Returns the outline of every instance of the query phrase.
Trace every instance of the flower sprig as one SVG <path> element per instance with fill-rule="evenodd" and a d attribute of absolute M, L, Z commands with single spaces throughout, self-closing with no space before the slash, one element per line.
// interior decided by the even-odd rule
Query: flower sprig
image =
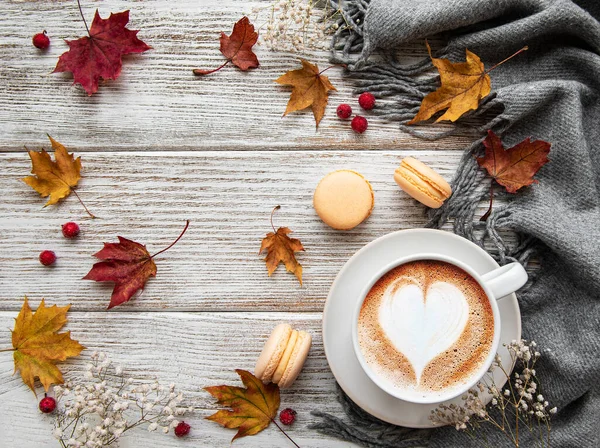
<path fill-rule="evenodd" d="M 440 425 L 453 425 L 458 430 L 464 430 L 476 437 L 478 428 L 483 424 L 490 424 L 504 434 L 515 447 L 519 447 L 520 433 L 526 430 L 532 433 L 537 441 L 537 446 L 550 447 L 550 417 L 558 411 L 556 407 L 550 408 L 550 404 L 540 392 L 540 384 L 536 374 L 535 366 L 541 355 L 535 342 L 521 339 L 505 345 L 511 357 L 511 365 L 516 365 L 513 376 L 503 368 L 501 357 L 497 354 L 487 377 L 462 397 L 462 404 L 439 405 L 430 415 L 430 421 Z M 496 369 L 500 369 L 508 381 L 503 388 L 497 387 L 491 374 Z M 485 391 L 492 397 L 489 408 L 481 398 Z"/>
<path fill-rule="evenodd" d="M 91 363 L 87 365 L 83 380 L 79 381 L 68 381 L 62 386 L 53 387 L 58 405 L 55 422 L 54 436 L 58 439 L 62 447 L 95 448 L 117 446 L 122 434 L 129 430 L 145 424 L 150 432 L 159 429 L 166 434 L 179 424 L 178 418 L 193 409 L 182 406 L 184 398 L 183 393 L 177 391 L 173 383 L 167 387 L 160 385 L 156 380 L 153 384 L 134 385 L 134 378 L 126 378 L 121 367 L 113 364 L 105 354 L 94 352 L 91 356 Z"/>
<path fill-rule="evenodd" d="M 340 12 L 328 5 L 318 6 L 320 2 L 313 0 L 277 0 L 269 6 L 261 8 L 255 8 L 252 13 L 258 14 L 265 10 L 269 11 L 265 25 L 266 31 L 260 35 L 262 40 L 270 50 L 279 51 L 289 51 L 302 52 L 306 50 L 325 50 L 328 46 L 326 35 L 335 31 L 338 27 L 337 17 Z"/>

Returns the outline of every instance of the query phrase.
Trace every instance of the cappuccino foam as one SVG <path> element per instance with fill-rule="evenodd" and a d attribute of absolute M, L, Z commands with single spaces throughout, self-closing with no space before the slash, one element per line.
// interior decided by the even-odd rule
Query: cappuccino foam
<path fill-rule="evenodd" d="M 478 372 L 490 353 L 494 335 L 494 318 L 491 306 L 484 290 L 474 278 L 458 267 L 448 263 L 432 260 L 420 260 L 403 264 L 389 271 L 378 280 L 368 293 L 360 310 L 358 322 L 358 339 L 361 351 L 368 365 L 380 379 L 406 395 L 421 397 L 445 394 L 471 381 Z"/>

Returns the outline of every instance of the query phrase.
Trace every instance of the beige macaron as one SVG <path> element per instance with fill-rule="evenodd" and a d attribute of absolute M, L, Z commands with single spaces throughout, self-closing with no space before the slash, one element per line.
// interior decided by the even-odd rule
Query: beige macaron
<path fill-rule="evenodd" d="M 298 376 L 308 355 L 312 340 L 311 336 L 308 332 L 293 330 L 289 324 L 280 324 L 275 327 L 265 345 L 257 361 L 255 369 L 255 376 L 265 383 L 273 382 L 281 388 L 289 388 Z"/>
<path fill-rule="evenodd" d="M 324 223 L 337 230 L 350 230 L 358 225 L 370 216 L 374 206 L 374 194 L 370 184 L 360 173 L 350 170 L 339 170 L 330 173 L 323 178 L 316 187 L 313 199 L 313 203 L 315 210 Z"/>
<path fill-rule="evenodd" d="M 408 157 L 403 159 L 399 167 L 395 170 L 394 179 L 399 186 L 408 194 L 418 201 L 427 206 L 433 208 L 439 208 L 452 193 L 451 187 L 439 174 L 429 167 L 415 158 Z"/>

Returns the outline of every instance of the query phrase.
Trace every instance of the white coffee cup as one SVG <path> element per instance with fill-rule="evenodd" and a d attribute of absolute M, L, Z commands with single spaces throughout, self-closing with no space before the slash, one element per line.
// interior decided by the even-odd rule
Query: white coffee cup
<path fill-rule="evenodd" d="M 399 259 L 389 264 L 378 272 L 365 287 L 361 294 L 361 298 L 355 311 L 352 323 L 352 336 L 355 353 L 361 366 L 367 375 L 376 385 L 389 394 L 404 401 L 422 404 L 441 403 L 452 399 L 463 394 L 477 384 L 484 376 L 489 369 L 497 352 L 499 343 L 501 326 L 500 315 L 496 301 L 518 290 L 527 282 L 528 276 L 522 265 L 516 262 L 508 264 L 482 275 L 475 272 L 473 268 L 451 257 L 438 254 L 421 253 Z M 454 388 L 448 391 L 422 396 L 416 396 L 394 386 L 379 376 L 367 363 L 359 344 L 358 331 L 358 321 L 363 302 L 377 281 L 389 271 L 405 263 L 421 260 L 432 260 L 445 262 L 454 265 L 468 273 L 483 288 L 492 310 L 494 323 L 492 344 L 487 357 L 474 374 L 470 376 L 471 380 L 463 384 L 462 387 Z"/>

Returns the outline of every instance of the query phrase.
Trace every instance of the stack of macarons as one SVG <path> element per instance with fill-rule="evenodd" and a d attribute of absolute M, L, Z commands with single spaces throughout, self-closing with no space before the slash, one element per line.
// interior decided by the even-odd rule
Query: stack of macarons
<path fill-rule="evenodd" d="M 311 335 L 304 331 L 293 330 L 289 324 L 280 324 L 275 327 L 265 345 L 257 361 L 255 369 L 255 376 L 266 384 L 272 382 L 276 384 L 281 388 L 289 388 L 298 376 L 308 355 L 312 340 Z"/>

